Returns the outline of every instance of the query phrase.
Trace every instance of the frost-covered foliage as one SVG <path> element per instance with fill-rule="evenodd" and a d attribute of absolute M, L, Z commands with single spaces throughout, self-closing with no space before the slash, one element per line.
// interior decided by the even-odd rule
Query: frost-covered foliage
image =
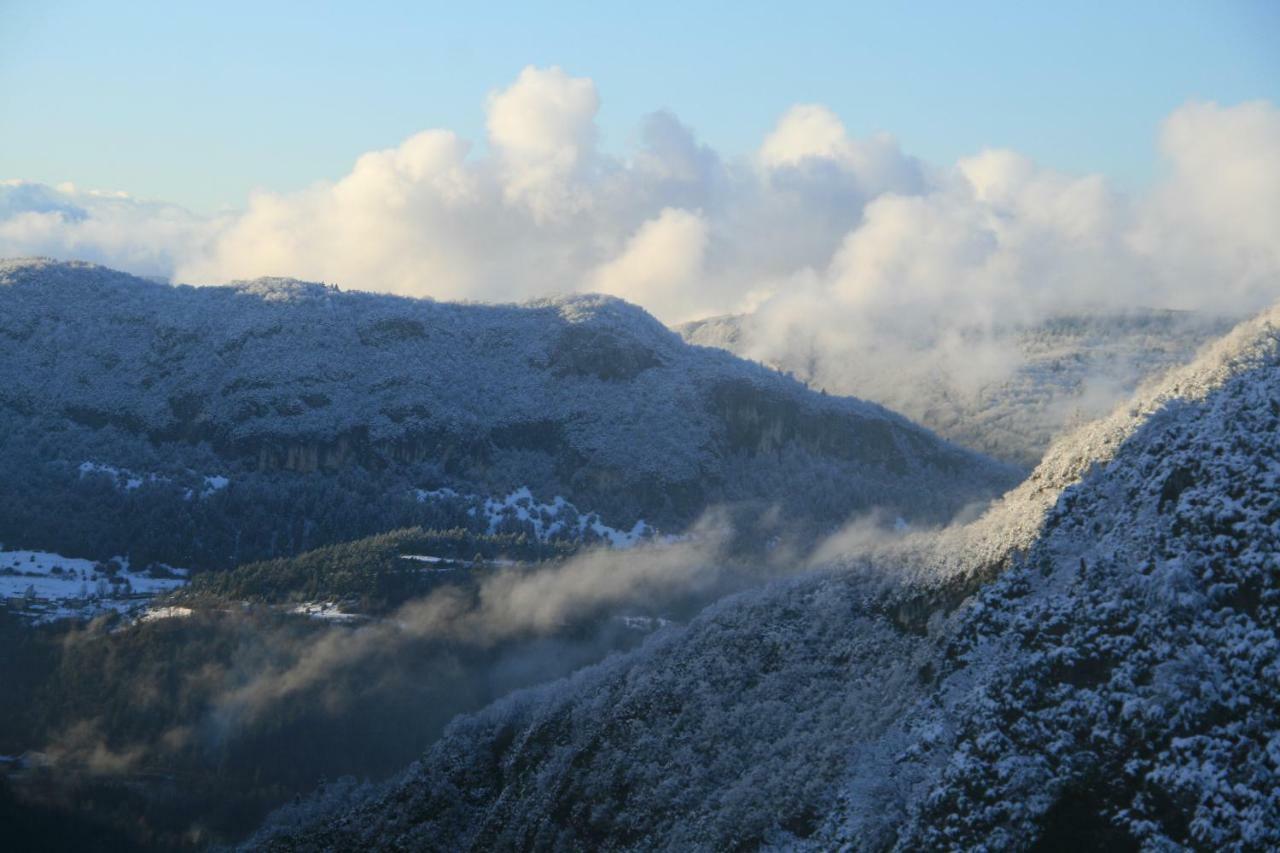
<path fill-rule="evenodd" d="M 77 467 L 81 478 L 99 475 L 108 477 L 119 491 L 133 491 L 148 483 L 168 482 L 166 477 L 153 473 L 138 473 L 125 469 L 86 460 Z M 220 475 L 205 475 L 200 479 L 199 492 L 192 488 L 186 489 L 182 494 L 188 499 L 209 497 L 229 485 L 229 479 Z"/>
<path fill-rule="evenodd" d="M 726 353 L 688 345 L 639 308 L 609 297 L 579 296 L 514 305 L 453 304 L 338 290 L 324 285 L 275 278 L 204 288 L 159 284 L 91 265 L 29 260 L 0 263 L 0 433 L 69 432 L 79 458 L 64 461 L 170 475 L 142 457 L 158 446 L 168 465 L 225 477 L 236 487 L 252 488 L 252 474 L 275 472 L 325 476 L 359 467 L 390 485 L 412 468 L 416 487 L 501 496 L 527 485 L 541 502 L 559 495 L 627 531 L 640 519 L 670 530 L 691 523 L 710 503 L 783 500 L 796 516 L 836 523 L 853 511 L 883 504 L 911 517 L 942 519 L 975 498 L 988 497 L 1011 483 L 1017 472 L 951 445 L 877 405 L 812 393 L 799 383 Z M 49 459 L 37 440 L 12 451 L 37 463 Z"/>
<path fill-rule="evenodd" d="M 574 545 L 562 542 L 545 542 L 518 534 L 473 534 L 463 529 L 429 531 L 411 527 L 315 550 L 291 557 L 241 565 L 229 571 L 200 573 L 188 589 L 174 599 L 216 609 L 246 602 L 275 604 L 304 605 L 331 603 L 340 609 L 353 608 L 364 614 L 384 614 L 392 608 L 436 591 L 441 583 L 462 581 L 452 573 L 459 569 L 474 569 L 480 573 L 491 567 L 565 558 L 572 554 Z"/>
<path fill-rule="evenodd" d="M 604 524 L 597 513 L 583 513 L 573 504 L 558 495 L 548 502 L 537 502 L 529 488 L 522 487 L 501 498 L 459 494 L 451 489 L 415 490 L 415 497 L 421 502 L 448 501 L 465 503 L 468 516 L 482 520 L 487 525 L 486 532 L 490 535 L 506 532 L 524 533 L 541 542 L 556 541 L 575 541 L 624 548 L 633 546 L 654 536 L 656 532 L 641 519 L 628 530 L 619 530 Z"/>
<path fill-rule="evenodd" d="M 300 830 L 329 816 L 347 806 L 351 801 L 370 797 L 380 792 L 378 787 L 367 780 L 361 781 L 352 776 L 343 776 L 333 782 L 320 785 L 312 795 L 305 799 L 299 798 L 294 802 L 275 810 L 271 815 L 269 824 L 259 831 L 258 836 L 269 837 L 274 834 Z M 256 839 L 251 839 L 248 844 L 253 845 Z"/>
<path fill-rule="evenodd" d="M 1034 466 L 1054 439 L 1103 414 L 1133 393 L 1140 383 L 1190 359 L 1200 346 L 1230 330 L 1231 319 L 1185 312 L 1134 309 L 1108 313 L 1060 315 L 1032 325 L 1011 325 L 972 330 L 956 345 L 959 364 L 932 361 L 905 380 L 902 374 L 907 366 L 876 364 L 816 348 L 812 336 L 798 332 L 793 340 L 775 340 L 759 328 L 751 315 L 732 315 L 686 324 L 676 329 L 691 343 L 717 347 L 775 366 L 816 388 L 878 401 L 959 444 L 1020 465 Z"/>
<path fill-rule="evenodd" d="M 385 793 L 354 801 L 339 815 L 261 835 L 254 844 L 265 849 L 872 849 L 1182 848 L 1272 849 L 1280 844 L 1280 698 L 1280 309 L 1236 330 L 1192 364 L 1055 446 L 1035 475 L 974 524 L 930 538 L 910 537 L 827 569 L 722 601 L 685 627 L 660 630 L 639 650 L 454 722 L 444 739 Z"/>
<path fill-rule="evenodd" d="M 1175 379 L 1165 389 L 1181 391 L 1129 432 L 1113 456 L 1102 454 L 1078 482 L 1063 491 L 1037 543 L 959 615 L 939 669 L 943 696 L 951 683 L 972 684 L 944 714 L 918 709 L 954 734 L 941 745 L 897 757 L 895 772 L 904 778 L 921 774 L 901 846 L 1019 848 L 1042 833 L 1092 844 L 1262 849 L 1280 846 L 1280 697 L 1280 422 L 1279 311 L 1218 350 L 1210 362 Z M 1128 412 L 1078 437 L 1102 441 L 1136 416 Z M 854 838 L 862 831 L 860 818 L 843 829 Z"/>
<path fill-rule="evenodd" d="M 885 725 L 915 686 L 914 640 L 888 628 L 882 620 L 857 612 L 858 594 L 853 586 L 803 581 L 721 602 L 684 631 L 671 627 L 657 633 L 638 657 L 613 659 L 557 684 L 509 697 L 481 714 L 457 719 L 443 739 L 384 797 L 298 838 L 294 827 L 281 840 L 256 842 L 270 849 L 556 849 L 664 846 L 672 849 L 749 847 L 783 831 L 811 833 L 821 816 L 812 806 L 837 782 L 848 746 L 830 735 L 835 719 L 867 736 Z"/>

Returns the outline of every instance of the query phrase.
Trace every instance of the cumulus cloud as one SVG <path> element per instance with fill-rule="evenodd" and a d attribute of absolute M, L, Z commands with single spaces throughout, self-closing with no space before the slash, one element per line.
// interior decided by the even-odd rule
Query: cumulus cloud
<path fill-rule="evenodd" d="M 923 183 L 922 168 L 886 136 L 854 141 L 830 112 L 820 111 L 822 122 L 785 115 L 767 147 L 774 153 L 729 162 L 697 140 L 692 130 L 668 112 L 658 112 L 643 119 L 635 148 L 620 158 L 598 150 L 594 121 L 601 100 L 592 82 L 557 69 L 526 68 L 510 86 L 488 97 L 487 147 L 480 155 L 450 130 L 427 130 L 390 149 L 362 155 L 346 177 L 292 193 L 255 192 L 244 213 L 218 231 L 216 238 L 181 255 L 173 273 L 181 280 L 204 284 L 268 274 L 341 282 L 344 286 L 447 299 L 517 300 L 559 292 L 602 290 L 638 302 L 669 322 L 748 306 L 759 298 L 760 287 L 797 269 L 827 265 L 845 233 L 859 221 L 865 202 L 885 191 L 916 192 Z"/>
<path fill-rule="evenodd" d="M 862 224 L 848 234 L 824 276 L 830 295 L 861 317 L 933 331 L 938 323 L 950 327 L 960 322 L 970 325 L 1042 314 L 1048 307 L 1075 307 L 1106 296 L 1129 269 L 1121 241 L 1128 216 L 1121 201 L 1097 177 L 1071 178 L 1041 169 L 1013 152 L 989 151 L 961 161 L 934 190 L 916 195 L 880 194 L 866 206 Z"/>
<path fill-rule="evenodd" d="M 604 261 L 646 217 L 643 205 L 626 203 L 628 192 L 611 186 L 609 174 L 621 168 L 596 151 L 594 117 L 600 102 L 593 83 L 560 70 L 526 68 L 509 88 L 493 93 L 488 100 L 488 153 L 471 157 L 471 145 L 448 130 L 426 130 L 392 149 L 363 155 L 349 174 L 334 183 L 322 182 L 300 193 L 256 192 L 243 215 L 223 232 L 208 252 L 187 258 L 175 271 L 178 278 L 202 283 L 272 274 L 335 281 L 351 287 L 447 299 L 515 300 L 582 288 L 590 270 Z"/>
<path fill-rule="evenodd" d="M 921 164 L 903 156 L 895 139 L 890 134 L 880 133 L 866 139 L 854 139 L 836 115 L 822 105 L 808 104 L 795 106 L 782 116 L 774 130 L 766 137 L 758 153 L 759 162 L 768 170 L 815 168 L 827 173 L 827 177 L 851 180 L 868 196 L 895 191 L 918 191 L 924 184 Z"/>
<path fill-rule="evenodd" d="M 13 183 L 0 188 L 0 253 L 84 257 L 131 270 L 205 284 L 263 275 L 289 275 L 359 288 L 446 299 L 519 300 L 560 292 L 602 290 L 638 303 L 669 323 L 704 315 L 751 311 L 746 346 L 756 359 L 793 366 L 809 360 L 829 366 L 819 382 L 829 389 L 898 403 L 902 387 L 919 378 L 968 394 L 1017 367 L 1017 356 L 986 330 L 1091 306 L 1149 306 L 1245 313 L 1277 298 L 1280 283 L 1280 111 L 1271 103 L 1188 103 L 1168 117 L 1157 141 L 1165 172 L 1149 190 L 1135 196 L 1118 191 L 1101 177 L 1059 174 L 1011 151 L 987 149 L 952 164 L 928 165 L 904 153 L 890 135 L 856 136 L 825 106 L 801 105 L 788 110 L 750 156 L 725 157 L 699 142 L 693 130 L 666 111 L 644 117 L 631 150 L 607 153 L 598 146 L 595 118 L 602 100 L 593 83 L 557 68 L 526 68 L 509 87 L 489 95 L 486 145 L 478 147 L 445 129 L 426 130 L 389 149 L 364 154 L 343 178 L 291 193 L 256 192 L 239 215 L 212 222 L 163 205 Z"/>
<path fill-rule="evenodd" d="M 988 150 L 928 173 L 919 190 L 874 193 L 860 209 L 860 220 L 845 232 L 829 262 L 756 284 L 752 314 L 744 319 L 735 348 L 754 358 L 785 367 L 827 390 L 874 399 L 944 430 L 952 419 L 988 409 L 1027 362 L 1012 330 L 1065 314 L 1148 308 L 1186 309 L 1227 316 L 1248 314 L 1280 298 L 1280 142 L 1280 110 L 1258 101 L 1233 107 L 1191 102 L 1168 117 L 1159 140 L 1167 171 L 1150 191 L 1135 197 L 1116 191 L 1101 176 L 1065 176 L 1008 150 Z M 1062 407 L 1100 414 L 1127 396 L 1145 368 L 1113 360 L 1082 376 L 1079 388 L 1040 386 L 1040 414 L 1018 414 L 1031 420 L 987 427 L 1014 432 L 982 446 L 1028 462 Z M 806 107 L 788 116 L 766 144 L 761 159 L 789 170 L 817 158 L 848 161 L 833 118 Z"/>
<path fill-rule="evenodd" d="M 494 190 L 467 166 L 468 144 L 449 131 L 430 130 L 415 135 L 396 148 L 363 154 L 349 174 L 333 184 L 323 183 L 292 195 L 258 192 L 251 197 L 247 211 L 223 231 L 207 253 L 190 257 L 174 271 L 179 279 L 202 283 L 272 274 L 351 284 L 377 282 L 369 288 L 409 295 L 431 295 L 447 298 L 474 296 L 496 297 L 500 294 L 481 292 L 478 267 L 470 260 L 480 254 L 486 239 L 483 211 Z"/>
<path fill-rule="evenodd" d="M 1195 308 L 1214 303 L 1255 305 L 1275 298 L 1280 285 L 1280 174 L 1280 109 L 1268 102 L 1256 101 L 1229 108 L 1206 102 L 1191 102 L 1174 112 L 1163 125 L 1159 146 L 1171 170 L 1167 178 L 1140 206 L 1140 212 L 1131 243 L 1141 258 L 1153 268 L 1157 287 L 1183 306 Z"/>
<path fill-rule="evenodd" d="M 834 115 L 818 106 L 788 112 L 757 156 L 727 160 L 698 141 L 692 130 L 666 111 L 644 117 L 634 149 L 615 156 L 598 149 L 595 117 L 602 101 L 593 83 L 557 68 L 529 68 L 487 100 L 487 144 L 481 153 L 448 129 L 428 129 L 387 150 L 365 153 L 346 176 L 291 193 L 257 190 L 239 215 L 209 222 L 173 208 L 132 204 L 116 211 L 103 202 L 87 213 L 51 209 L 33 189 L 0 211 L 5 253 L 84 257 L 124 268 L 203 284 L 272 274 L 331 281 L 350 287 L 446 299 L 517 300 L 558 292 L 602 289 L 638 302 L 668 321 L 750 306 L 778 280 L 800 269 L 825 267 L 868 201 L 885 192 L 917 193 L 925 183 L 923 168 L 886 136 L 854 140 Z"/>
<path fill-rule="evenodd" d="M 168 277 L 179 263 L 203 251 L 225 224 L 224 220 L 202 218 L 174 205 L 136 199 L 123 192 L 84 191 L 69 183 L 52 187 L 20 180 L 0 180 L 0 257 L 29 256 L 35 255 L 86 260 L 111 265 L 137 274 Z"/>
<path fill-rule="evenodd" d="M 708 236 L 707 224 L 699 214 L 667 207 L 654 219 L 644 223 L 627 243 L 619 256 L 598 268 L 589 279 L 589 288 L 648 306 L 651 311 L 672 319 L 685 319 L 716 308 L 715 304 L 706 304 L 701 300 L 699 287 Z"/>
<path fill-rule="evenodd" d="M 580 187 L 592 165 L 595 143 L 594 118 L 600 103 L 594 84 L 588 79 L 571 77 L 557 67 L 544 70 L 525 68 L 511 87 L 490 97 L 488 107 L 488 128 L 490 141 L 498 151 L 505 199 L 509 202 L 528 205 L 538 220 L 562 214 L 589 203 L 589 190 Z"/>
<path fill-rule="evenodd" d="M 808 159 L 839 159 L 849 143 L 845 127 L 831 111 L 819 105 L 799 105 L 792 108 L 783 116 L 778 125 L 766 138 L 760 150 L 760 160 L 767 165 L 775 167 L 797 164 Z"/>

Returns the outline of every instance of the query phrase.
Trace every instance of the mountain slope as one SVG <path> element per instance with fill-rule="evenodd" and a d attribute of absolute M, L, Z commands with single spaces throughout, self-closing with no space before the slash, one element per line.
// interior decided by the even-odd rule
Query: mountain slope
<path fill-rule="evenodd" d="M 812 386 L 881 402 L 957 443 L 1019 465 L 1034 466 L 1052 442 L 1081 423 L 1100 416 L 1131 395 L 1142 382 L 1191 359 L 1201 346 L 1226 333 L 1234 323 L 1232 319 L 1174 311 L 1132 309 L 1123 311 L 1057 315 L 1035 324 L 998 326 L 988 330 L 972 329 L 962 335 L 959 351 L 946 355 L 921 351 L 894 358 L 891 369 L 863 353 L 838 351 L 839 342 L 825 342 L 799 330 L 785 339 L 763 328 L 753 315 L 730 315 L 686 324 L 676 329 L 690 343 L 721 348 L 775 366 Z"/>
<path fill-rule="evenodd" d="M 517 848 L 754 849 L 762 846 L 873 849 L 1040 849 L 1218 847 L 1261 849 L 1280 844 L 1279 742 L 1280 606 L 1280 309 L 1238 328 L 1194 363 L 1055 446 L 1034 476 L 971 526 L 874 546 L 843 568 L 804 576 L 718 603 L 687 627 L 658 634 L 640 650 L 454 722 L 446 738 L 386 791 L 356 802 L 285 814 L 253 843 L 267 849 L 513 849 Z"/>
<path fill-rule="evenodd" d="M 1274 690 L 1280 663 L 1280 313 L 1275 309 L 1234 331 L 1194 364 L 1054 449 L 1036 480 L 1018 488 L 1026 499 L 1021 524 L 1009 507 L 996 510 L 978 535 L 1014 548 L 1010 567 L 941 630 L 936 689 L 876 744 L 846 781 L 843 801 L 826 826 L 826 840 L 892 836 L 902 848 L 988 845 L 1004 849 L 1040 844 L 1168 849 L 1170 845 L 1265 848 L 1280 842 L 1280 801 L 1273 784 L 1280 767 L 1280 704 Z M 1025 532 L 1038 504 L 1047 508 L 1035 539 L 1024 551 Z M 868 809 L 893 791 L 898 809 Z"/>
<path fill-rule="evenodd" d="M 311 476 L 313 484 L 349 477 L 341 493 L 404 494 L 412 488 L 501 496 L 527 486 L 541 502 L 561 495 L 624 531 L 641 519 L 668 529 L 683 527 L 713 503 L 788 499 L 793 516 L 832 525 L 855 511 L 879 505 L 907 517 L 939 519 L 1010 484 L 1016 472 L 945 442 L 878 405 L 811 393 L 794 381 L 724 353 L 689 346 L 643 311 L 613 298 L 584 296 L 512 306 L 453 304 L 340 291 L 323 285 L 274 278 L 206 289 L 158 284 L 90 265 L 35 261 L 9 261 L 0 266 L 0 412 L 7 428 L 0 460 L 44 465 L 5 471 L 11 483 L 50 477 L 57 463 L 71 480 L 95 479 L 84 472 L 127 471 L 127 490 L 145 493 L 171 483 L 215 504 Z M 393 526 L 416 522 L 408 508 L 396 506 Z M 295 497 L 292 504 L 343 500 L 337 495 Z M 298 518 L 297 526 L 316 528 L 315 518 Z"/>

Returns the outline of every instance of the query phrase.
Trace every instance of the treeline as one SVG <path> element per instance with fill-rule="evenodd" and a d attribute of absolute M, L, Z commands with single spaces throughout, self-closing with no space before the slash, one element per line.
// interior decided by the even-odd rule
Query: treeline
<path fill-rule="evenodd" d="M 462 528 L 435 530 L 412 527 L 308 551 L 298 556 L 251 563 L 227 572 L 197 574 L 190 587 L 179 594 L 181 599 L 197 603 L 211 599 L 275 604 L 293 601 L 335 601 L 352 603 L 359 613 L 377 614 L 414 597 L 426 594 L 443 582 L 458 582 L 458 573 L 436 571 L 432 563 L 404 558 L 408 555 L 430 556 L 453 562 L 456 567 L 482 568 L 485 561 L 502 560 L 533 562 L 566 557 L 576 549 L 568 542 L 544 542 L 524 534 L 481 534 Z"/>
<path fill-rule="evenodd" d="M 405 528 L 462 532 L 484 538 L 491 524 L 477 496 L 441 492 L 424 501 L 417 498 L 415 490 L 446 481 L 437 464 L 425 462 L 394 469 L 373 469 L 355 465 L 328 473 L 268 472 L 217 457 L 208 447 L 177 442 L 156 445 L 111 427 L 89 429 L 64 419 L 24 417 L 0 405 L 0 541 L 7 547 L 29 547 L 92 559 L 124 556 L 138 567 L 155 562 L 199 570 L 226 570 L 242 565 L 296 555 L 317 548 Z M 498 524 L 495 532 L 511 538 L 476 543 L 476 549 L 455 554 L 469 560 L 477 551 L 489 559 L 504 552 L 516 559 L 541 559 L 563 551 L 562 544 L 540 551 L 532 548 L 534 524 L 511 513 Z M 508 483 L 534 483 L 539 475 L 512 462 Z M 81 471 L 82 462 L 120 466 L 119 476 L 102 469 Z M 227 477 L 229 484 L 211 490 L 205 477 Z M 565 521 L 577 521 L 576 508 L 563 508 Z M 446 537 L 433 544 L 447 550 L 457 544 Z M 505 495 L 502 484 L 494 483 L 488 494 Z M 567 527 L 560 538 L 576 538 L 577 533 Z M 588 528 L 581 540 L 588 542 L 595 536 Z M 617 522 L 629 527 L 636 519 Z"/>
<path fill-rule="evenodd" d="M 370 470 L 356 466 L 322 475 L 250 470 L 217 458 L 207 448 L 176 443 L 158 447 L 114 429 L 89 430 L 59 419 L 26 419 L 0 406 L 0 541 L 8 547 L 30 547 L 93 559 L 127 556 L 135 566 L 156 562 L 200 570 L 222 570 L 248 563 L 293 555 L 315 548 L 401 528 L 486 531 L 488 521 L 468 514 L 471 505 L 463 498 L 417 501 L 411 489 L 438 481 L 439 472 L 427 465 L 396 472 Z M 101 461 L 126 467 L 143 481 L 134 488 L 122 487 L 121 479 L 102 472 L 82 473 L 79 466 L 84 461 Z M 230 485 L 209 491 L 206 475 L 228 476 Z"/>

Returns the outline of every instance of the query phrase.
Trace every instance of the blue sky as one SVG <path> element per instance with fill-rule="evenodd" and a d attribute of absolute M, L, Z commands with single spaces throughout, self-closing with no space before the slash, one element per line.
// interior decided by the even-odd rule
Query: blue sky
<path fill-rule="evenodd" d="M 1280 101 L 1280 2 L 806 4 L 584 3 L 535 4 L 323 3 L 109 3 L 0 1 L 0 176 L 115 190 L 173 201 L 203 211 L 242 206 L 252 187 L 290 190 L 343 174 L 361 152 L 395 145 L 417 130 L 443 126 L 481 142 L 486 93 L 508 85 L 525 65 L 555 65 L 595 81 L 603 101 L 598 120 L 604 148 L 624 152 L 643 114 L 669 108 L 711 146 L 727 154 L 753 151 L 787 106 L 801 102 L 825 103 L 858 135 L 886 129 L 911 153 L 941 164 L 988 146 L 1010 147 L 1068 173 L 1103 172 L 1123 186 L 1139 186 L 1151 179 L 1159 122 L 1186 99 Z"/>

